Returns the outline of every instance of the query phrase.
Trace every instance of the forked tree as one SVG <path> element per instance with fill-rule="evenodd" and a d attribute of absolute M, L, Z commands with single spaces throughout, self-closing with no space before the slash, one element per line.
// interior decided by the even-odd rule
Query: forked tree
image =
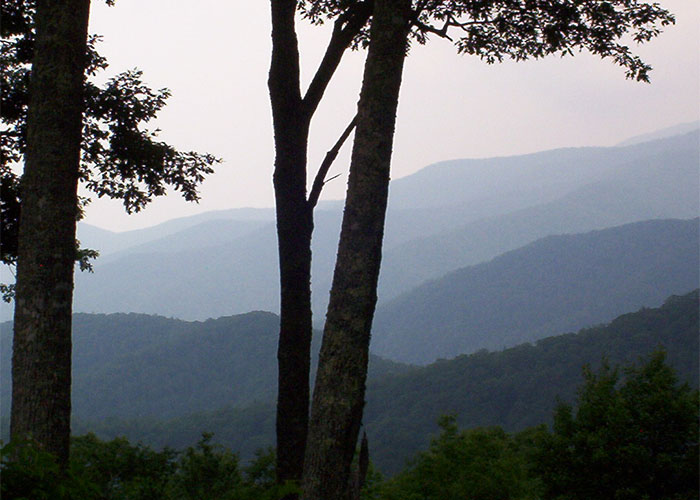
<path fill-rule="evenodd" d="M 647 42 L 659 34 L 662 27 L 675 22 L 671 13 L 657 5 L 635 0 L 370 0 L 323 0 L 315 1 L 271 0 L 273 48 L 269 82 L 274 121 L 276 154 L 274 178 L 281 275 L 281 321 L 279 351 L 279 385 L 277 423 L 278 480 L 298 480 L 303 469 L 303 497 L 308 500 L 346 498 L 350 467 L 362 416 L 371 325 L 375 306 L 395 116 L 403 64 L 411 39 L 424 44 L 430 34 L 453 41 L 459 53 L 474 55 L 491 64 L 507 58 L 523 60 L 555 54 L 570 55 L 583 50 L 611 60 L 626 70 L 626 77 L 647 82 L 650 67 L 631 51 L 627 42 Z M 311 328 L 310 281 L 312 214 L 327 168 L 322 166 L 307 199 L 306 190 L 306 154 L 310 119 L 345 49 L 365 42 L 369 47 L 357 116 L 350 124 L 357 127 L 340 241 L 313 398 L 310 424 L 307 411 Z M 299 57 L 295 27 L 296 10 L 312 20 L 334 19 L 334 28 L 326 55 L 303 98 L 299 82 Z"/>

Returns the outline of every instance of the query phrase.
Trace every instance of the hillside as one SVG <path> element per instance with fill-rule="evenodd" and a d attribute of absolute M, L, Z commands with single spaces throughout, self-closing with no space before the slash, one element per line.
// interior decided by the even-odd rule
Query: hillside
<path fill-rule="evenodd" d="M 437 280 L 425 284 L 378 308 L 373 327 L 372 351 L 388 358 L 413 363 L 427 363 L 484 348 L 497 349 L 611 320 L 622 312 L 659 304 L 670 294 L 687 292 L 699 286 L 700 240 L 698 219 L 646 221 L 583 234 L 551 236 L 500 256 L 489 262 L 457 270 Z"/>
<path fill-rule="evenodd" d="M 276 354 L 280 319 L 275 314 L 259 311 L 246 314 L 201 322 L 190 322 L 140 314 L 74 315 L 73 343 L 73 413 L 78 419 L 133 418 L 152 418 L 165 419 L 198 412 L 215 410 L 225 406 L 242 406 L 275 400 L 277 376 Z M 9 409 L 10 395 L 11 324 L 3 323 L 0 327 L 1 407 L 4 415 Z M 402 365 L 373 356 L 371 374 L 373 378 L 409 368 Z M 315 350 L 319 347 L 320 337 L 317 333 L 315 340 Z"/>
<path fill-rule="evenodd" d="M 677 135 L 692 132 L 697 132 L 700 128 L 700 121 L 695 121 L 682 123 L 674 126 L 654 131 L 649 133 L 631 137 L 617 144 L 617 146 L 626 146 L 673 136 L 673 135 Z"/>
<path fill-rule="evenodd" d="M 572 402 L 576 389 L 582 382 L 581 369 L 585 363 L 597 367 L 604 356 L 611 364 L 630 364 L 661 346 L 667 351 L 669 364 L 674 367 L 680 378 L 697 388 L 699 375 L 698 366 L 699 299 L 697 290 L 684 296 L 671 297 L 660 308 L 644 309 L 620 316 L 607 325 L 582 330 L 578 333 L 556 336 L 496 352 L 483 351 L 434 364 L 407 374 L 382 380 L 369 385 L 365 419 L 375 452 L 374 459 L 389 471 L 397 471 L 404 463 L 404 459 L 393 452 L 397 449 L 406 449 L 406 457 L 428 445 L 430 433 L 437 432 L 436 419 L 441 415 L 451 413 L 456 415 L 461 428 L 498 425 L 510 431 L 520 430 L 550 420 L 557 398 Z"/>
<path fill-rule="evenodd" d="M 556 336 L 496 352 L 482 351 L 425 367 L 373 378 L 369 382 L 364 421 L 369 438 L 371 460 L 385 473 L 396 473 L 415 452 L 426 447 L 432 434 L 437 432 L 436 417 L 449 413 L 456 414 L 459 426 L 463 428 L 498 425 L 511 432 L 549 421 L 558 397 L 570 402 L 582 381 L 581 369 L 585 363 L 597 367 L 604 356 L 612 364 L 630 364 L 662 345 L 667 352 L 669 364 L 674 367 L 680 379 L 698 387 L 698 364 L 699 299 L 697 290 L 682 297 L 670 297 L 661 308 L 645 309 L 618 317 L 608 325 L 582 330 L 578 333 Z M 244 458 L 251 457 L 256 449 L 271 445 L 274 441 L 274 405 L 262 402 L 242 409 L 224 409 L 170 419 L 109 419 L 98 422 L 82 420 L 75 421 L 74 432 L 79 434 L 92 430 L 105 437 L 121 435 L 153 445 L 181 447 L 193 444 L 204 430 L 214 432 L 216 440 L 241 453 Z"/>

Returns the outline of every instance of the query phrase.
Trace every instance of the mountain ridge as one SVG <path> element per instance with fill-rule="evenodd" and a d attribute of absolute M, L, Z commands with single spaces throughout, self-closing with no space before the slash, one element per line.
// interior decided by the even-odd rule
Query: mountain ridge
<path fill-rule="evenodd" d="M 382 472 L 392 474 L 401 469 L 408 458 L 427 446 L 431 436 L 438 431 L 437 417 L 454 413 L 461 428 L 499 425 L 510 431 L 518 431 L 533 425 L 549 422 L 558 398 L 570 402 L 583 379 L 580 369 L 587 364 L 596 369 L 604 355 L 610 364 L 629 364 L 663 346 L 669 361 L 683 381 L 698 387 L 698 327 L 699 297 L 697 290 L 683 296 L 670 296 L 659 308 L 643 308 L 635 312 L 627 312 L 606 325 L 583 329 L 575 333 L 561 334 L 499 351 L 483 351 L 437 362 L 425 367 L 395 367 L 381 376 L 369 378 L 364 424 L 369 440 L 371 460 Z M 240 453 L 244 460 L 253 457 L 255 450 L 274 444 L 274 406 L 271 400 L 237 408 L 218 408 L 168 419 L 150 418 L 74 418 L 74 433 L 94 432 L 105 438 L 123 436 L 157 447 L 166 446 L 181 448 L 194 444 L 204 431 L 214 433 L 214 440 Z"/>
<path fill-rule="evenodd" d="M 548 236 L 483 263 L 455 270 L 440 278 L 428 282 L 378 307 L 374 319 L 372 348 L 378 355 L 405 362 L 423 364 L 442 358 L 475 351 L 482 348 L 498 348 L 610 320 L 624 311 L 638 307 L 656 305 L 671 293 L 684 293 L 698 286 L 700 263 L 700 230 L 697 218 L 688 220 L 656 220 L 640 222 L 580 234 Z"/>

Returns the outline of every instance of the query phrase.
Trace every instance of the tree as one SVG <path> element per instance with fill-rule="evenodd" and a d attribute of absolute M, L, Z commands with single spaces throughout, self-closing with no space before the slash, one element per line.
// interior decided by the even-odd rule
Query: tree
<path fill-rule="evenodd" d="M 679 386 L 673 370 L 665 363 L 665 352 L 657 351 L 640 367 L 633 366 L 626 369 L 622 381 L 618 369 L 612 369 L 605 363 L 597 374 L 584 368 L 585 382 L 579 392 L 576 409 L 562 403 L 556 408 L 553 431 L 544 441 L 537 459 L 538 468 L 544 484 L 546 499 L 579 499 L 602 498 L 631 499 L 683 499 L 698 498 L 698 392 L 690 390 L 687 384 Z"/>
<path fill-rule="evenodd" d="M 431 441 L 429 450 L 420 453 L 408 468 L 382 486 L 380 497 L 386 500 L 422 499 L 443 500 L 472 498 L 487 499 L 533 499 L 539 497 L 537 480 L 531 477 L 528 462 L 533 444 L 544 431 L 544 426 L 527 430 L 519 435 L 511 436 L 498 427 L 473 429 L 459 432 L 453 416 L 439 418 L 440 435 Z"/>
<path fill-rule="evenodd" d="M 369 39 L 370 53 L 374 43 L 377 60 L 368 55 L 357 119 L 357 128 L 338 255 L 323 340 L 309 426 L 309 443 L 305 457 L 303 487 L 305 498 L 342 498 L 347 487 L 350 463 L 361 420 L 371 324 L 374 310 L 389 177 L 388 173 L 401 74 L 410 35 L 422 44 L 430 33 L 450 39 L 452 30 L 461 30 L 462 34 L 455 42 L 458 52 L 476 55 L 490 64 L 508 57 L 518 60 L 585 50 L 612 60 L 625 69 L 628 77 L 647 82 L 650 67 L 633 54 L 621 39 L 629 34 L 637 43 L 647 41 L 660 33 L 660 27 L 673 22 L 673 16 L 657 5 L 630 0 L 603 2 L 592 0 L 563 1 L 497 0 L 487 2 L 424 0 L 409 2 L 375 0 L 373 4 L 372 26 L 378 22 L 378 12 L 385 16 L 381 29 L 373 27 Z M 290 110 L 280 96 L 289 95 L 292 102 L 298 101 L 298 85 L 280 85 L 276 99 L 271 84 L 278 81 L 287 61 L 286 73 L 296 82 L 298 78 L 298 56 L 293 28 L 293 2 L 273 2 L 273 61 L 270 77 L 273 108 Z M 301 270 L 311 252 L 301 253 L 288 249 L 286 245 L 307 244 L 294 235 L 286 242 L 284 227 L 290 232 L 293 227 L 278 219 L 295 213 L 295 208 L 304 206 L 303 185 L 296 177 L 288 184 L 280 174 L 280 163 L 276 163 L 275 180 L 281 267 L 293 253 Z M 280 369 L 280 390 L 278 404 L 288 409 L 287 392 L 282 385 L 293 370 L 307 372 L 308 351 L 299 343 L 293 345 L 281 339 L 279 351 Z M 308 11 L 313 16 L 342 17 L 355 2 L 317 1 Z M 282 128 L 300 129 L 299 116 L 291 112 L 283 120 L 275 118 L 277 156 L 289 158 L 291 149 L 277 141 Z M 298 412 L 278 410 L 278 440 L 286 418 L 290 418 L 299 424 L 297 430 L 302 432 L 306 408 L 301 406 L 302 393 L 297 401 Z M 296 322 L 301 325 L 307 316 L 305 295 Z M 299 211 L 303 227 L 312 228 L 311 214 Z M 275 39 L 288 35 L 286 46 L 275 45 Z M 297 390 L 305 391 L 304 381 L 297 378 Z M 306 133 L 292 135 L 297 144 Z M 387 91 L 374 93 L 384 85 Z M 359 30 L 357 35 L 361 40 L 364 32 Z M 282 280 L 282 298 L 286 293 Z"/>
<path fill-rule="evenodd" d="M 389 173 L 397 106 L 410 22 L 410 0 L 375 0 L 369 46 L 359 104 L 346 201 L 339 246 L 314 391 L 303 479 L 303 495 L 304 499 L 341 498 L 347 494 L 351 464 L 361 423 L 368 361 L 369 336 L 376 300 L 385 213 L 388 195 Z"/>
<path fill-rule="evenodd" d="M 155 92 L 142 84 L 138 70 L 116 76 L 102 89 L 86 81 L 86 76 L 106 67 L 106 62 L 94 49 L 96 37 L 87 38 L 89 0 L 55 1 L 10 0 L 2 3 L 2 126 L 0 141 L 2 183 L 3 263 L 17 262 L 12 375 L 13 381 L 11 432 L 13 439 L 29 438 L 57 456 L 61 465 L 67 464 L 70 427 L 71 322 L 74 261 L 87 255 L 77 250 L 75 235 L 76 221 L 82 210 L 76 190 L 80 180 L 98 195 L 122 199 L 128 212 L 140 210 L 152 197 L 164 194 L 168 185 L 182 191 L 186 199 L 197 200 L 196 186 L 217 160 L 213 156 L 180 152 L 156 139 L 156 132 L 140 129 L 140 125 L 154 117 L 170 94 L 166 89 Z M 24 158 L 25 168 L 21 179 L 13 174 L 10 166 Z"/>
<path fill-rule="evenodd" d="M 27 122 L 27 145 L 23 183 L 23 196 L 18 243 L 18 260 L 12 372 L 13 380 L 11 431 L 13 438 L 29 436 L 57 455 L 62 463 L 67 463 L 70 431 L 71 314 L 73 263 L 75 259 L 75 228 L 78 204 L 77 196 L 82 120 L 89 0 L 76 0 L 68 2 L 38 2 L 35 18 L 36 28 L 35 55 L 32 62 L 31 97 Z"/>
<path fill-rule="evenodd" d="M 344 1 L 342 6 L 320 6 L 321 2 L 308 2 L 292 0 L 271 0 L 272 30 L 272 55 L 268 82 L 273 116 L 275 151 L 274 181 L 280 270 L 280 328 L 278 356 L 277 451 L 277 475 L 280 482 L 301 479 L 308 423 L 310 351 L 312 331 L 311 294 L 311 241 L 313 229 L 313 210 L 317 202 L 330 164 L 354 126 L 353 120 L 330 153 L 316 177 L 312 191 L 307 199 L 307 149 L 311 119 L 344 53 L 363 31 L 371 12 L 371 1 Z M 300 90 L 299 56 L 295 26 L 295 16 L 298 9 L 314 22 L 320 22 L 326 14 L 336 18 L 332 35 L 324 55 L 304 97 Z"/>

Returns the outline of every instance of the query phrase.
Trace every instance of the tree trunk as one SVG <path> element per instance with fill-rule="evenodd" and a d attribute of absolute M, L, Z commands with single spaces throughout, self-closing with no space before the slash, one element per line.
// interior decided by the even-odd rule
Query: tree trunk
<path fill-rule="evenodd" d="M 309 118 L 303 111 L 299 82 L 299 55 L 294 23 L 296 0 L 272 0 L 272 32 L 273 50 L 268 83 L 272 105 L 276 155 L 274 175 L 281 292 L 280 317 L 280 331 L 278 351 L 277 456 L 277 478 L 279 482 L 301 479 L 308 420 L 310 352 L 312 325 L 310 278 L 311 254 L 311 237 L 313 229 L 312 209 L 306 203 L 306 171 Z"/>
<path fill-rule="evenodd" d="M 376 0 L 371 29 L 369 50 L 360 98 L 345 209 L 338 252 L 313 398 L 303 478 L 303 499 L 308 500 L 345 500 L 348 494 L 351 462 L 355 449 L 363 411 L 371 325 L 376 303 L 376 289 L 379 273 L 395 121 L 409 26 L 410 0 Z"/>
<path fill-rule="evenodd" d="M 65 465 L 68 459 L 70 431 L 71 347 L 71 328 L 73 273 L 76 251 L 77 186 L 79 169 L 89 0 L 68 0 L 56 1 L 40 0 L 35 7 L 36 39 L 32 69 L 25 168 L 22 180 L 22 210 L 20 223 L 13 340 L 11 434 L 13 439 L 31 438 L 34 442 L 58 457 L 60 463 Z"/>
<path fill-rule="evenodd" d="M 280 334 L 278 350 L 277 459 L 277 478 L 279 482 L 301 480 L 308 424 L 310 353 L 312 330 L 311 293 L 311 241 L 313 229 L 313 212 L 329 164 L 325 163 L 318 174 L 310 198 L 306 198 L 308 136 L 311 119 L 346 50 L 367 21 L 371 13 L 370 3 L 358 1 L 348 3 L 346 11 L 337 19 L 326 51 L 304 97 L 301 97 L 299 78 L 299 54 L 295 28 L 296 0 L 271 0 L 272 28 L 272 57 L 268 83 L 272 109 L 276 150 L 274 179 L 281 288 L 280 321 Z M 347 128 L 332 151 L 335 155 L 352 128 Z M 326 160 L 332 162 L 332 153 Z"/>

